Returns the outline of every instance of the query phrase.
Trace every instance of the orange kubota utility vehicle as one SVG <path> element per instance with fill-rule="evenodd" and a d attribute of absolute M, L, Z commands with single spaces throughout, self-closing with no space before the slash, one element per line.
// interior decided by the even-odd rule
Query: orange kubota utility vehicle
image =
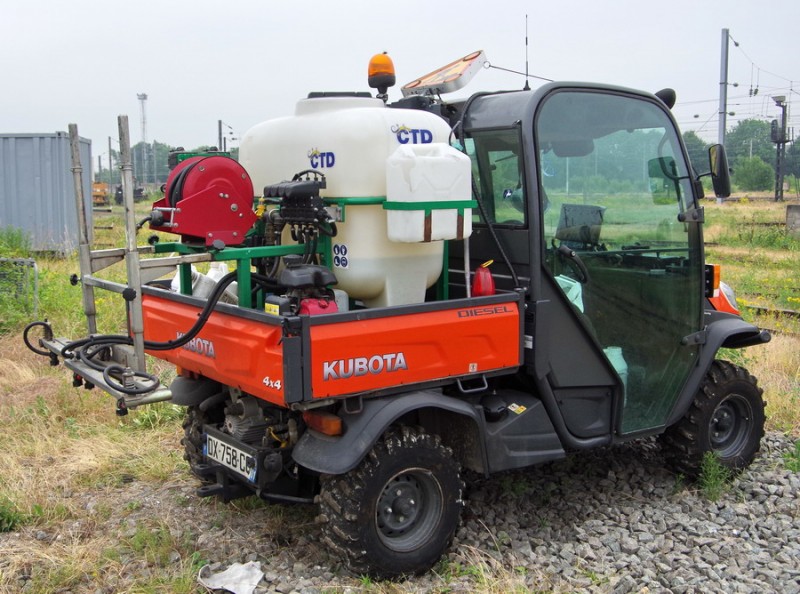
<path fill-rule="evenodd" d="M 77 342 L 55 337 L 46 322 L 32 323 L 25 335 L 30 347 L 73 370 L 77 384 L 97 385 L 115 397 L 119 414 L 146 403 L 167 400 L 186 407 L 184 449 L 191 469 L 203 482 L 198 494 L 318 504 L 326 542 L 346 557 L 354 570 L 387 576 L 426 570 L 445 552 L 461 519 L 464 468 L 485 474 L 552 461 L 572 452 L 660 434 L 669 461 L 681 472 L 695 475 L 706 452 L 715 452 L 724 466 L 740 470 L 754 459 L 764 431 L 764 402 L 754 377 L 738 365 L 715 359 L 719 349 L 764 344 L 770 335 L 741 320 L 730 291 L 720 291 L 718 270 L 704 261 L 702 189 L 670 110 L 675 94 L 667 90 L 655 94 L 595 84 L 549 83 L 533 90 L 479 93 L 448 103 L 441 96 L 460 87 L 485 60 L 478 51 L 404 87 L 402 100 L 386 103 L 394 76 L 388 56 L 378 56 L 371 66 L 370 83 L 379 93 L 313 93 L 297 103 L 295 115 L 255 125 L 241 140 L 240 163 L 217 154 L 176 160 L 164 193 L 146 220 L 151 229 L 181 235 L 180 242 L 144 246 L 94 252 L 82 245 L 81 276 L 91 335 Z M 97 335 L 90 298 L 95 286 L 118 291 L 129 303 L 129 333 Z M 729 194 L 729 175 L 723 147 L 710 149 L 710 173 L 717 196 Z M 144 352 L 175 364 L 179 375 L 167 389 L 144 370 Z M 101 279 L 95 272 L 124 257 L 130 274 L 127 286 Z M 175 278 L 157 281 L 177 265 Z"/>

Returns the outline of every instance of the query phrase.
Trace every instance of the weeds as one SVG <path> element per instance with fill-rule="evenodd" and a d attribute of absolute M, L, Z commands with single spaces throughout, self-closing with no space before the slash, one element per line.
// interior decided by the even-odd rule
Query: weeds
<path fill-rule="evenodd" d="M 16 258 L 25 258 L 30 256 L 32 242 L 30 236 L 18 228 L 7 226 L 0 229 L 0 253 L 7 257 Z"/>
<path fill-rule="evenodd" d="M 526 494 L 530 488 L 529 481 L 523 476 L 519 474 L 504 474 L 498 478 L 503 492 L 511 494 L 516 497 L 520 497 Z"/>
<path fill-rule="evenodd" d="M 464 577 L 469 578 L 469 584 L 477 591 L 490 593 L 531 592 L 526 584 L 527 572 L 518 568 L 506 568 L 504 563 L 490 554 L 472 546 L 463 546 L 459 551 L 459 560 L 455 562 L 441 563 L 436 573 L 446 584 Z"/>
<path fill-rule="evenodd" d="M 584 576 L 590 580 L 593 586 L 597 587 L 602 586 L 609 583 L 611 581 L 608 577 L 597 574 L 596 572 L 592 570 L 585 569 L 580 571 Z"/>
<path fill-rule="evenodd" d="M 788 452 L 784 453 L 783 457 L 786 468 L 790 470 L 791 472 L 800 473 L 800 439 L 794 443 L 794 449 Z"/>
<path fill-rule="evenodd" d="M 684 474 L 680 473 L 675 476 L 675 482 L 671 492 L 672 496 L 677 495 L 683 491 L 686 485 L 686 478 Z"/>
<path fill-rule="evenodd" d="M 717 452 L 706 452 L 702 460 L 698 484 L 703 495 L 710 501 L 714 502 L 718 501 L 727 489 L 732 475 L 731 471 L 721 463 Z"/>
<path fill-rule="evenodd" d="M 0 533 L 5 532 L 10 532 L 14 530 L 23 523 L 24 517 L 18 510 L 16 506 L 12 501 L 5 497 L 0 497 Z"/>
<path fill-rule="evenodd" d="M 135 412 L 132 417 L 131 424 L 126 426 L 130 428 L 153 430 L 162 427 L 172 425 L 183 418 L 185 414 L 185 408 L 178 405 L 167 403 L 155 403 Z"/>

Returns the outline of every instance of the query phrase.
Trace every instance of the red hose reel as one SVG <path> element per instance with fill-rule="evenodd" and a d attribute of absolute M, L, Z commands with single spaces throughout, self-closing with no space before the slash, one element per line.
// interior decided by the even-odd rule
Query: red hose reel
<path fill-rule="evenodd" d="M 222 247 L 239 245 L 244 242 L 246 233 L 252 228 L 257 219 L 252 207 L 254 195 L 252 181 L 243 167 L 235 160 L 222 156 L 197 157 L 184 160 L 171 171 L 166 184 L 165 196 L 153 204 L 150 229 L 179 234 L 183 243 L 202 243 L 206 246 Z"/>

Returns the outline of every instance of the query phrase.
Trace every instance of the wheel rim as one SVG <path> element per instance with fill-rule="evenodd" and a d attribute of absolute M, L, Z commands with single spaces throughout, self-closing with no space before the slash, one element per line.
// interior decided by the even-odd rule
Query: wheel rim
<path fill-rule="evenodd" d="M 443 508 L 443 497 L 441 487 L 431 472 L 425 469 L 416 468 L 406 470 L 395 475 L 385 485 L 378 500 L 376 515 L 377 532 L 382 544 L 397 552 L 409 552 L 423 545 L 435 534 Z"/>
<path fill-rule="evenodd" d="M 722 458 L 729 458 L 738 455 L 744 445 L 748 442 L 748 438 L 752 428 L 752 410 L 749 402 L 741 395 L 733 394 L 721 402 L 713 412 L 709 425 L 709 431 L 711 446 Z"/>

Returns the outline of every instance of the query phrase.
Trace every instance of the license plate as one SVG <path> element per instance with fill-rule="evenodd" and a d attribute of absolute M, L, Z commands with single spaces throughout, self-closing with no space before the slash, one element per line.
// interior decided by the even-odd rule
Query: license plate
<path fill-rule="evenodd" d="M 216 437 L 209 433 L 207 437 L 205 452 L 208 459 L 216 462 L 245 477 L 251 482 L 255 483 L 256 479 L 256 460 L 254 456 Z"/>

